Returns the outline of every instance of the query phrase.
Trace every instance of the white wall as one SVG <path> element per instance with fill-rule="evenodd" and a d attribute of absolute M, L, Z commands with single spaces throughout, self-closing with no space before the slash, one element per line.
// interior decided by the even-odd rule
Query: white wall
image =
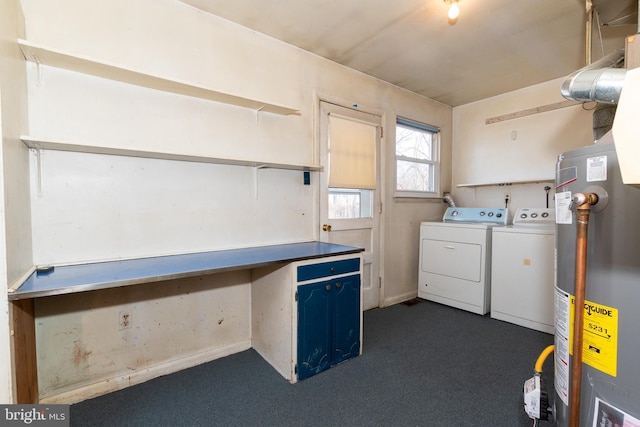
<path fill-rule="evenodd" d="M 301 116 L 258 115 L 252 111 L 213 102 L 145 89 L 44 66 L 39 71 L 30 62 L 29 110 L 31 135 L 82 143 L 88 141 L 119 147 L 140 148 L 227 157 L 250 158 L 276 162 L 314 163 L 317 157 L 314 131 L 317 97 L 328 96 L 389 113 L 387 127 L 394 127 L 395 111 L 403 108 L 403 115 L 450 129 L 450 108 L 340 66 L 290 46 L 176 2 L 139 2 L 133 8 L 126 2 L 94 2 L 90 6 L 81 1 L 52 2 L 24 0 L 28 39 L 60 49 L 180 80 L 217 88 L 221 91 L 300 108 Z M 274 178 L 278 193 L 259 192 L 256 200 L 251 172 L 223 170 L 218 166 L 185 166 L 163 173 L 164 166 L 145 166 L 145 177 L 120 170 L 118 179 L 139 183 L 153 194 L 152 182 L 169 202 L 177 196 L 169 183 L 177 172 L 199 195 L 209 191 L 209 197 L 193 197 L 191 202 L 200 204 L 195 213 L 180 204 L 170 212 L 172 225 L 199 218 L 204 222 L 202 229 L 188 231 L 179 245 L 170 236 L 164 244 L 158 242 L 157 233 L 170 234 L 161 202 L 152 207 L 148 200 L 125 204 L 124 195 L 105 197 L 103 203 L 129 210 L 134 217 L 140 210 L 159 213 L 134 223 L 137 228 L 136 244 L 122 245 L 114 237 L 127 222 L 103 221 L 95 217 L 105 215 L 103 206 L 85 202 L 81 210 L 59 208 L 63 206 L 78 207 L 79 202 L 98 198 L 95 185 L 84 177 L 54 178 L 75 172 L 45 151 L 42 198 L 54 197 L 56 203 L 34 200 L 35 257 L 38 263 L 79 261 L 87 258 L 86 246 L 69 249 L 79 244 L 77 230 L 81 227 L 91 238 L 99 237 L 101 253 L 89 252 L 93 258 L 111 258 L 116 254 L 128 257 L 165 253 L 314 239 L 315 192 L 301 185 L 302 173 L 259 171 L 258 186 L 269 186 Z M 77 200 L 61 197 L 51 179 L 63 181 Z M 91 162 L 109 162 L 90 155 L 76 165 L 95 170 Z M 280 205 L 287 200 L 275 217 L 270 205 Z M 450 140 L 444 140 L 444 153 L 449 153 Z M 224 183 L 225 188 L 212 189 L 213 183 Z M 184 27 L 164 23 L 189 22 Z M 254 200 L 236 202 L 236 196 Z"/>
<path fill-rule="evenodd" d="M 31 233 L 30 228 L 27 149 L 20 141 L 18 136 L 26 127 L 26 75 L 22 57 L 14 40 L 23 34 L 23 17 L 18 0 L 0 0 L 0 136 L 3 144 L 0 149 L 1 167 L 0 182 L 0 273 L 0 402 L 5 403 L 13 402 L 13 378 L 12 371 L 9 308 L 7 297 L 7 290 L 31 265 Z"/>
<path fill-rule="evenodd" d="M 566 101 L 560 93 L 561 78 L 484 100 L 454 108 L 454 130 L 452 194 L 458 206 L 483 207 L 505 207 L 504 196 L 508 192 L 511 197 L 510 209 L 513 213 L 518 207 L 544 207 L 546 203 L 545 185 L 551 187 L 549 202 L 553 208 L 555 167 L 558 154 L 593 143 L 592 113 L 589 109 L 595 107 L 593 102 L 523 116 L 486 125 L 486 119 L 503 116 Z M 477 185 L 469 188 L 463 186 L 469 184 Z"/>
<path fill-rule="evenodd" d="M 396 114 L 443 128 L 443 182 L 446 191 L 451 178 L 451 108 L 341 66 L 173 0 L 108 0 L 88 2 L 81 0 L 22 0 L 26 22 L 26 38 L 50 47 L 233 94 L 300 109 L 300 115 L 280 116 L 135 86 L 45 66 L 28 63 L 29 135 L 44 138 L 166 152 L 262 160 L 266 162 L 316 164 L 318 99 L 328 99 L 384 113 L 386 132 L 383 150 L 384 246 L 384 301 L 392 303 L 416 296 L 418 222 L 439 216 L 444 208 L 440 200 L 423 202 L 393 200 L 393 131 Z M 40 169 L 31 153 L 31 190 L 34 264 L 65 263 L 312 240 L 317 236 L 318 173 L 312 173 L 312 186 L 303 186 L 301 171 L 261 170 L 245 167 L 50 151 L 44 150 Z M 40 394 L 48 402 L 74 401 L 235 351 L 245 345 L 249 336 L 249 277 L 241 274 L 162 283 L 146 294 L 132 289 L 39 300 L 36 307 Z M 136 337 L 118 330 L 118 319 L 123 307 L 132 307 Z M 203 307 L 234 314 L 222 333 L 213 314 L 203 320 Z M 167 352 L 159 347 L 162 342 L 176 343 Z M 177 285 L 183 292 L 169 291 Z"/>
<path fill-rule="evenodd" d="M 302 185 L 302 172 L 174 161 L 51 151 L 44 151 L 42 155 L 42 187 L 38 188 L 37 167 L 33 156 L 31 173 L 34 234 L 34 257 L 36 264 L 50 264 L 192 252 L 295 241 L 314 240 L 310 220 L 313 216 L 313 188 Z"/>

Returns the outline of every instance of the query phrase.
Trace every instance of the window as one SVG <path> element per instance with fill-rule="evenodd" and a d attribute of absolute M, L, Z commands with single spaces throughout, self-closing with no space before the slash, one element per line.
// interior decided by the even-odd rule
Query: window
<path fill-rule="evenodd" d="M 396 130 L 396 196 L 405 197 L 433 197 L 438 196 L 439 188 L 439 160 L 440 128 L 397 117 Z"/>
<path fill-rule="evenodd" d="M 373 218 L 373 192 L 376 187 L 376 146 L 378 130 L 375 123 L 364 122 L 347 117 L 331 114 L 329 118 L 328 181 L 328 219 L 348 219 Z"/>
<path fill-rule="evenodd" d="M 373 198 L 373 191 L 364 189 L 341 189 L 329 188 L 328 219 L 344 219 L 373 218 L 372 208 Z"/>

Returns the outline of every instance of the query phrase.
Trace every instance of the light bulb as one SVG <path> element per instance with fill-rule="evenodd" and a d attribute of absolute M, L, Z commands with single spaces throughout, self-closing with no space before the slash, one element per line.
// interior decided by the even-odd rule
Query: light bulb
<path fill-rule="evenodd" d="M 451 3 L 450 10 L 449 8 L 448 15 L 449 19 L 454 20 L 459 17 L 459 9 L 457 0 L 452 0 Z"/>

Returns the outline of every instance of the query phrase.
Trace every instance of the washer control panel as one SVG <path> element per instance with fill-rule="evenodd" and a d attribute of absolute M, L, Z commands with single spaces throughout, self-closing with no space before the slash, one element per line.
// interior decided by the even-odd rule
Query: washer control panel
<path fill-rule="evenodd" d="M 550 226 L 555 225 L 555 209 L 551 208 L 519 208 L 514 216 L 513 221 L 513 226 L 539 225 Z"/>
<path fill-rule="evenodd" d="M 479 223 L 505 225 L 509 224 L 509 220 L 508 209 L 504 208 L 481 208 L 459 207 L 449 207 L 446 211 L 443 218 L 443 222 Z"/>

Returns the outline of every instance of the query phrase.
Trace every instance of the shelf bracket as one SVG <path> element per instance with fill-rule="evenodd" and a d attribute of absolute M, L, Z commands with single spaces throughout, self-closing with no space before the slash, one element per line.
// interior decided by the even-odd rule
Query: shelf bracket
<path fill-rule="evenodd" d="M 42 68 L 41 63 L 38 57 L 35 53 L 31 53 L 31 54 L 33 61 L 36 65 L 36 86 L 39 87 L 41 86 L 41 70 Z"/>
<path fill-rule="evenodd" d="M 267 168 L 269 167 L 265 164 L 259 164 L 254 166 L 253 171 L 254 169 L 254 192 L 255 198 L 257 201 L 258 197 L 258 170 Z"/>
<path fill-rule="evenodd" d="M 32 149 L 35 155 L 36 163 L 36 171 L 37 177 L 36 181 L 37 189 L 37 193 L 38 197 L 42 197 L 44 195 L 43 188 L 43 155 L 44 151 L 42 147 L 38 144 L 34 144 L 34 148 Z"/>
<path fill-rule="evenodd" d="M 264 105 L 256 109 L 256 126 L 259 125 L 259 114 L 265 107 Z"/>

